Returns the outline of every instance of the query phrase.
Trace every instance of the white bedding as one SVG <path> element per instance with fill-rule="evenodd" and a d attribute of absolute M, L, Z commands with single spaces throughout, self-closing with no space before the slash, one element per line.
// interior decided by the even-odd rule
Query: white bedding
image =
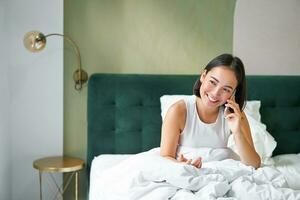
<path fill-rule="evenodd" d="M 291 154 L 279 155 L 272 158 L 274 165 L 274 167 L 282 173 L 285 178 L 287 182 L 289 187 L 293 189 L 300 190 L 300 153 L 298 154 Z"/>
<path fill-rule="evenodd" d="M 212 158 L 203 163 L 202 169 L 198 169 L 190 165 L 180 164 L 158 156 L 158 148 L 154 150 L 134 155 L 102 155 L 94 159 L 92 164 L 90 182 L 90 200 L 103 200 L 108 199 L 116 200 L 155 199 L 160 200 L 170 199 L 174 200 L 187 199 L 250 199 L 300 199 L 300 191 L 290 189 L 283 174 L 273 166 L 266 166 L 256 170 L 237 161 L 230 159 L 216 161 Z M 219 151 L 217 156 L 221 157 L 222 151 Z M 198 153 L 202 150 L 198 149 Z"/>

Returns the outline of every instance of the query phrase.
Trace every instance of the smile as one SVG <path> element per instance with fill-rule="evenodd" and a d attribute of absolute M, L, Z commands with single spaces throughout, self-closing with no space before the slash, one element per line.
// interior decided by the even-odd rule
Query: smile
<path fill-rule="evenodd" d="M 210 102 L 211 101 L 213 103 L 219 102 L 218 101 L 218 99 L 215 99 L 207 94 L 207 96 Z"/>

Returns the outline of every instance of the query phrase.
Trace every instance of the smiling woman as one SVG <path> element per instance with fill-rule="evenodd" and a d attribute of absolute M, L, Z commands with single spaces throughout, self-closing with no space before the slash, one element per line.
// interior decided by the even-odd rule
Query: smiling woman
<path fill-rule="evenodd" d="M 247 118 L 242 110 L 244 106 L 246 98 L 246 89 L 245 72 L 243 64 L 240 59 L 229 54 L 222 54 L 208 63 L 200 77 L 196 82 L 194 86 L 194 92 L 196 98 L 179 101 L 171 106 L 166 115 L 162 128 L 161 144 L 160 155 L 177 162 L 182 162 L 193 165 L 199 168 L 201 167 L 201 156 L 193 160 L 189 158 L 185 158 L 178 150 L 182 147 L 189 147 L 198 148 L 202 147 L 211 148 L 226 148 L 229 136 L 233 134 L 240 156 L 241 161 L 246 165 L 250 165 L 256 168 L 260 166 L 260 158 L 254 147 Z M 233 109 L 233 112 L 225 112 L 224 107 Z"/>
<path fill-rule="evenodd" d="M 125 199 L 138 200 L 143 198 L 154 197 L 150 199 L 171 199 L 180 196 L 180 199 L 207 199 L 211 196 L 220 197 L 231 197 L 237 199 L 247 199 L 250 195 L 259 200 L 270 199 L 281 199 L 289 196 L 293 199 L 300 199 L 300 192 L 287 188 L 286 183 L 283 176 L 269 166 L 265 167 L 262 165 L 257 171 L 250 166 L 246 166 L 239 161 L 223 158 L 234 158 L 229 149 L 211 148 L 179 148 L 187 159 L 195 158 L 195 165 L 199 166 L 201 161 L 203 167 L 199 168 L 183 163 L 174 162 L 159 155 L 159 149 L 156 148 L 149 152 L 139 153 L 159 146 L 161 126 L 165 119 L 164 114 L 172 104 L 181 99 L 199 98 L 191 94 L 191 87 L 200 75 L 178 75 L 112 74 L 94 74 L 90 77 L 88 92 L 88 158 L 87 165 L 90 170 L 89 200 L 106 199 Z M 267 157 L 274 155 L 300 152 L 300 141 L 295 139 L 299 136 L 299 108 L 300 91 L 295 89 L 300 87 L 300 76 L 247 76 L 247 82 L 249 94 L 247 100 L 260 100 L 259 104 L 255 103 L 254 108 L 249 102 L 243 111 L 248 112 L 247 119 L 251 125 L 251 130 L 256 150 Z M 176 94 L 190 95 L 186 98 L 178 98 L 166 107 L 164 102 L 159 99 L 166 95 L 171 96 Z M 214 123 L 208 124 L 200 121 L 196 114 L 195 122 L 202 123 L 211 128 L 217 125 Z M 272 137 L 267 136 L 266 128 L 276 140 L 275 144 L 271 141 Z M 242 180 L 249 180 L 248 187 L 244 187 Z M 204 143 L 209 138 L 203 138 L 198 142 Z M 202 155 L 202 160 L 196 159 L 198 155 Z M 194 102 L 191 100 L 187 100 L 184 102 Z M 266 178 L 265 174 L 271 175 Z M 290 95 L 292 89 L 294 94 Z M 235 146 L 234 151 L 239 147 Z"/>

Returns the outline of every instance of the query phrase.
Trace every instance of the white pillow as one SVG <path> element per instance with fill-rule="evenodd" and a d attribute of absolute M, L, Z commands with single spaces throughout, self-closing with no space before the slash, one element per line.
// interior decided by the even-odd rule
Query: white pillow
<path fill-rule="evenodd" d="M 273 137 L 268 133 L 266 129 L 266 125 L 260 122 L 261 117 L 259 111 L 261 102 L 256 100 L 257 101 L 247 101 L 244 111 L 247 117 L 250 126 L 251 132 L 252 137 L 255 148 L 257 152 L 260 156 L 263 163 L 267 162 L 268 158 L 272 156 L 272 152 L 273 152 L 277 144 Z M 191 98 L 197 98 L 193 95 L 164 95 L 160 98 L 161 106 L 161 115 L 163 120 L 170 106 L 176 102 L 182 99 Z M 231 134 L 228 141 L 228 147 L 238 154 L 237 149 L 234 142 L 233 136 Z"/>
<path fill-rule="evenodd" d="M 248 115 L 252 117 L 256 120 L 260 122 L 261 120 L 261 116 L 259 111 L 261 104 L 261 102 L 257 100 L 252 100 L 250 101 L 246 101 L 246 105 L 244 109 L 244 112 Z"/>
<path fill-rule="evenodd" d="M 166 114 L 169 108 L 175 103 L 180 100 L 190 98 L 196 98 L 196 96 L 192 95 L 164 95 L 160 97 L 161 109 L 161 114 L 163 121 L 164 119 Z"/>
<path fill-rule="evenodd" d="M 266 129 L 266 125 L 256 120 L 245 112 L 246 115 L 248 120 L 251 132 L 253 142 L 256 150 L 260 157 L 263 164 L 269 164 L 269 159 L 272 155 L 273 152 L 277 144 L 274 138 L 270 135 Z M 233 137 L 233 135 L 230 135 L 227 146 L 232 149 L 232 150 L 238 154 L 239 154 L 236 147 Z"/>

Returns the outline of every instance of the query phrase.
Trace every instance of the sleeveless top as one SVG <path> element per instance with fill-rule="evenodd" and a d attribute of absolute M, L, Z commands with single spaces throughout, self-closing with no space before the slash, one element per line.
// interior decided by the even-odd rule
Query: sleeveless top
<path fill-rule="evenodd" d="M 179 146 L 191 147 L 196 148 L 202 147 L 221 148 L 226 148 L 227 146 L 228 139 L 230 135 L 230 130 L 224 117 L 224 108 L 222 105 L 219 110 L 218 116 L 215 122 L 210 124 L 202 122 L 198 114 L 196 106 L 196 96 L 192 96 L 192 97 L 184 99 L 186 106 L 186 119 L 185 126 L 180 136 L 179 142 Z"/>

